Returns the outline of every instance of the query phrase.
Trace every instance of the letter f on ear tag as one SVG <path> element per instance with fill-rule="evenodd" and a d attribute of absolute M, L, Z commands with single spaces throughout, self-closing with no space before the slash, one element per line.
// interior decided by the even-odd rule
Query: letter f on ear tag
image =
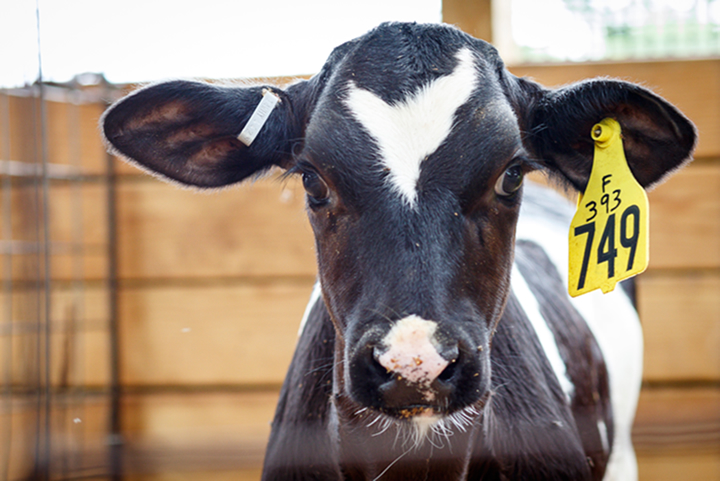
<path fill-rule="evenodd" d="M 618 282 L 643 272 L 648 264 L 648 204 L 647 195 L 628 167 L 623 148 L 620 124 L 613 119 L 607 118 L 593 127 L 591 135 L 595 143 L 593 164 L 590 177 L 585 191 L 578 199 L 578 207 L 570 226 L 569 237 L 569 294 L 575 297 L 599 288 L 604 293 L 612 291 Z"/>

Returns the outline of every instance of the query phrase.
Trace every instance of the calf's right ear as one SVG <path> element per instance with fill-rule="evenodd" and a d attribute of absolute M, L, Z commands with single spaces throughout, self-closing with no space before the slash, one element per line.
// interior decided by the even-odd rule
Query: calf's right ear
<path fill-rule="evenodd" d="M 266 170 L 274 165 L 285 166 L 291 157 L 291 141 L 301 138 L 302 130 L 288 93 L 278 88 L 266 86 L 248 87 L 229 87 L 189 81 L 171 81 L 145 87 L 122 99 L 108 109 L 101 120 L 102 131 L 111 150 L 133 163 L 161 177 L 187 185 L 203 188 L 220 187 L 241 181 L 249 176 Z M 279 98 L 279 102 L 270 113 L 255 139 L 248 146 L 237 138 L 268 90 Z"/>

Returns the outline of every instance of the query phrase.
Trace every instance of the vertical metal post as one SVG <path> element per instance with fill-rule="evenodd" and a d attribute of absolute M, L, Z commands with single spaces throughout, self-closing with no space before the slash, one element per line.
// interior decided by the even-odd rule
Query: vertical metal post
<path fill-rule="evenodd" d="M 40 154 L 42 182 L 41 189 L 42 257 L 43 261 L 42 284 L 43 295 L 42 300 L 43 309 L 39 321 L 44 323 L 43 375 L 41 379 L 44 385 L 42 391 L 44 418 L 44 440 L 41 458 L 42 474 L 43 479 L 49 480 L 52 451 L 51 426 L 52 419 L 51 350 L 52 322 L 51 317 L 51 260 L 49 222 L 49 186 L 47 136 L 47 106 L 45 100 L 45 90 L 43 78 L 42 61 L 40 13 L 39 2 L 36 0 L 36 9 L 38 61 L 38 78 L 37 83 L 39 90 L 38 94 L 40 118 Z"/>
<path fill-rule="evenodd" d="M 12 240 L 12 219 L 11 215 L 12 197 L 12 185 L 10 171 L 10 157 L 11 153 L 10 140 L 10 116 L 9 97 L 6 93 L 0 96 L 2 102 L 0 109 L 0 130 L 2 130 L 2 142 L 3 148 L 0 159 L 4 161 L 5 168 L 2 181 L 2 239 L 7 247 L 6 251 L 3 256 L 3 279 L 4 311 L 2 316 L 4 333 L 6 340 L 3 347 L 4 355 L 3 390 L 2 394 L 4 406 L 3 411 L 7 422 L 3 430 L 2 439 L 4 444 L 0 464 L 2 470 L 0 474 L 0 480 L 8 481 L 12 439 L 13 381 L 12 377 L 13 357 L 13 304 L 12 253 L 10 248 Z"/>
<path fill-rule="evenodd" d="M 83 133 L 81 127 L 81 111 L 83 103 L 77 82 L 73 82 L 67 100 L 69 130 L 69 151 L 71 162 L 77 173 L 72 180 L 72 244 L 72 257 L 73 261 L 72 274 L 72 309 L 67 320 L 70 325 L 66 327 L 66 336 L 69 336 L 67 347 L 67 370 L 65 384 L 68 396 L 66 402 L 69 406 L 68 412 L 82 419 L 84 411 L 84 398 L 87 394 L 87 385 L 83 386 L 80 392 L 73 388 L 73 378 L 80 382 L 80 369 L 73 369 L 74 359 L 83 359 L 81 355 L 74 355 L 81 353 L 84 346 L 79 335 L 80 325 L 87 329 L 87 323 L 82 323 L 85 318 L 84 304 L 85 294 L 85 274 L 83 264 L 85 251 L 84 247 L 83 198 L 82 156 L 81 141 Z M 71 439 L 77 439 L 75 458 L 65 459 L 65 466 L 71 470 L 75 467 L 81 466 L 84 447 L 83 430 L 75 430 L 75 434 Z"/>
<path fill-rule="evenodd" d="M 107 189 L 108 249 L 108 279 L 109 313 L 111 382 L 110 391 L 110 464 L 112 481 L 122 481 L 124 473 L 124 441 L 122 435 L 121 401 L 122 395 L 120 361 L 118 302 L 117 231 L 117 207 L 116 178 L 114 157 L 108 152 L 106 155 Z M 109 95 L 112 91 L 106 83 L 106 91 Z"/>

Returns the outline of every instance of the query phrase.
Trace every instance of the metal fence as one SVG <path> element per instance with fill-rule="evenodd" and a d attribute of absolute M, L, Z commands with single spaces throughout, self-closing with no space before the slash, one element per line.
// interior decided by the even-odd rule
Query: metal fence
<path fill-rule="evenodd" d="M 2 290 L 0 297 L 0 481 L 27 479 L 108 479 L 112 474 L 112 461 L 118 452 L 112 433 L 119 433 L 116 356 L 113 221 L 113 166 L 105 153 L 88 147 L 86 123 L 102 109 L 103 99 L 111 96 L 110 88 L 98 77 L 92 86 L 75 81 L 65 85 L 34 84 L 23 88 L 0 90 L 0 208 L 2 215 L 0 250 L 2 257 Z"/>

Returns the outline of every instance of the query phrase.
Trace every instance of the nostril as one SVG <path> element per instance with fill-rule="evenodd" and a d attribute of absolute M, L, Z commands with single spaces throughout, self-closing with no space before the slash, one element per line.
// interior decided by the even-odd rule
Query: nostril
<path fill-rule="evenodd" d="M 382 365 L 379 359 L 382 353 L 377 347 L 372 349 L 368 349 L 368 355 L 369 359 L 365 360 L 370 367 L 374 375 L 381 379 L 381 382 L 387 381 L 391 380 L 393 376 L 393 372 L 386 367 Z"/>
<path fill-rule="evenodd" d="M 450 360 L 448 365 L 440 374 L 437 379 L 441 381 L 448 382 L 453 378 L 457 370 L 458 363 L 459 359 L 459 355 Z"/>
<path fill-rule="evenodd" d="M 446 346 L 438 350 L 439 354 L 447 361 L 452 364 L 456 362 L 460 356 L 460 352 L 458 344 Z"/>
<path fill-rule="evenodd" d="M 451 346 L 447 346 L 440 351 L 441 356 L 448 361 L 448 365 L 438 376 L 438 380 L 447 382 L 452 379 L 455 374 L 457 370 L 458 362 L 460 357 L 460 353 L 459 346 L 456 344 Z"/>

